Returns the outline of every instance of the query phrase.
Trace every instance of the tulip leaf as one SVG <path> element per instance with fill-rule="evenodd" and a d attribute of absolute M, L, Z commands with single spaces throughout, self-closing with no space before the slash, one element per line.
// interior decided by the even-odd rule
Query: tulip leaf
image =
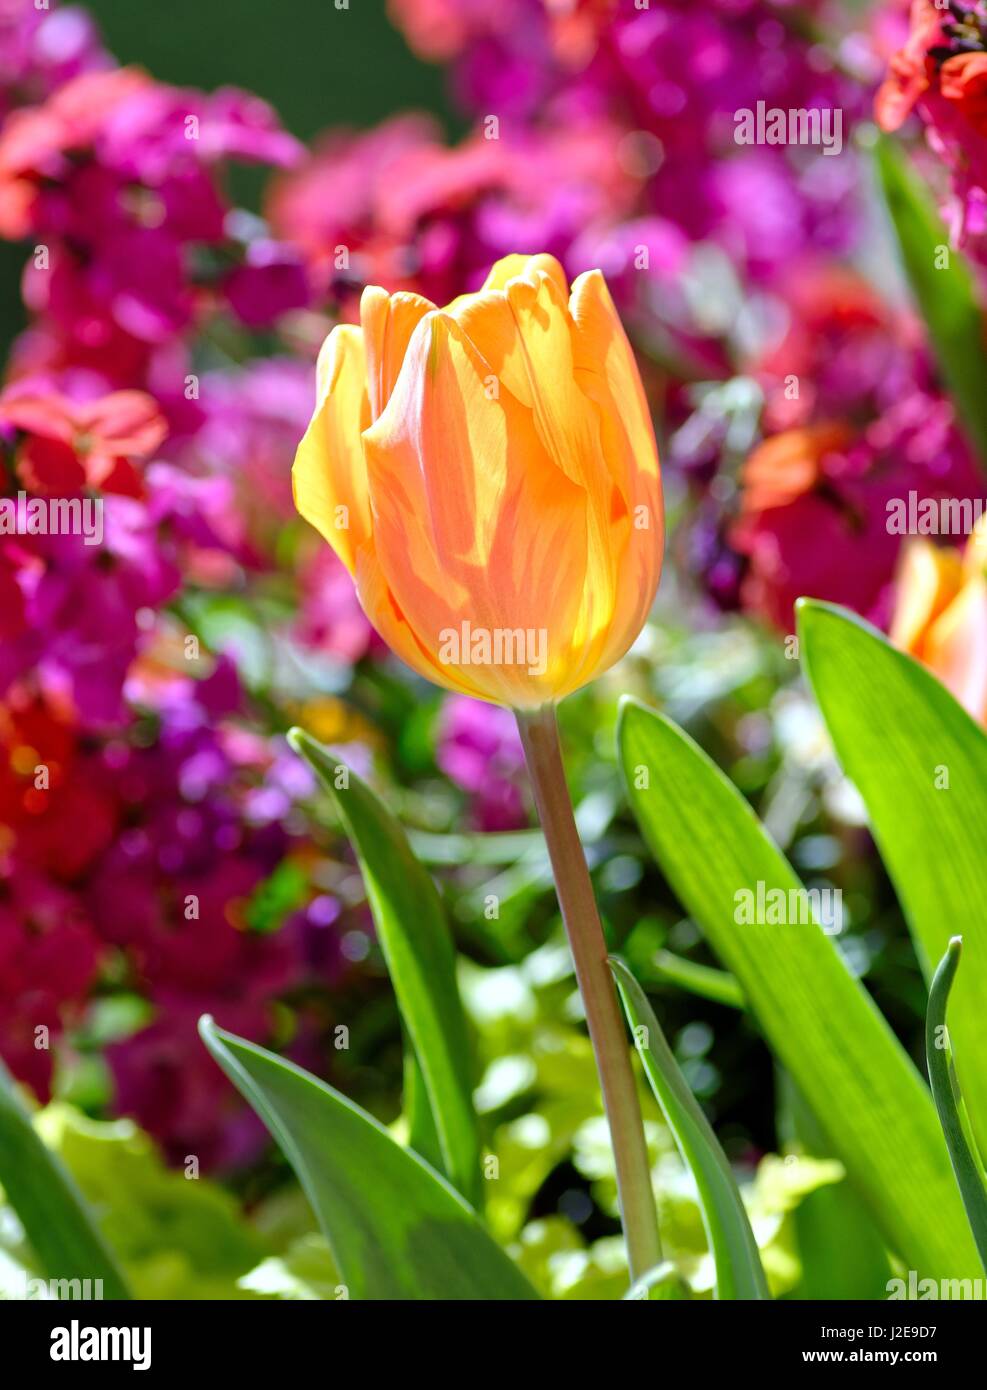
<path fill-rule="evenodd" d="M 727 1158 L 679 1068 L 644 991 L 625 964 L 614 958 L 609 961 L 646 1074 L 683 1158 L 696 1183 L 703 1222 L 716 1270 L 716 1298 L 724 1300 L 766 1299 L 769 1295 L 757 1246 L 745 1208 Z"/>
<path fill-rule="evenodd" d="M 804 902 L 802 885 L 739 791 L 684 732 L 658 714 L 630 701 L 623 703 L 618 729 L 619 748 L 632 807 L 665 877 L 743 992 L 768 1044 L 795 1081 L 819 1122 L 830 1149 L 868 1205 L 890 1248 L 925 1277 L 972 1276 L 979 1262 L 949 1168 L 948 1156 L 928 1089 L 867 993 L 848 971 L 832 940 L 813 919 L 802 925 L 739 925 L 737 908 L 740 892 L 783 890 L 786 901 Z"/>
<path fill-rule="evenodd" d="M 960 1073 L 981 1151 L 987 1151 L 987 1068 L 973 1063 L 983 1055 L 982 1031 L 987 1012 L 987 897 L 984 892 L 984 866 L 987 859 L 987 737 L 934 676 L 858 617 L 832 604 L 803 600 L 798 604 L 801 652 L 811 684 L 842 765 L 866 803 L 874 836 L 904 912 L 927 983 L 946 949 L 952 924 L 963 925 L 964 968 L 951 1001 L 952 1029 Z"/>
<path fill-rule="evenodd" d="M 940 372 L 984 467 L 987 468 L 987 382 L 984 369 L 985 331 L 984 315 L 976 297 L 973 276 L 962 254 L 949 246 L 950 236 L 938 212 L 931 192 L 893 140 L 879 135 L 875 152 L 878 178 L 898 243 L 901 260 L 918 308 L 924 319 Z"/>
<path fill-rule="evenodd" d="M 439 895 L 429 875 L 412 854 L 403 828 L 360 778 L 302 730 L 294 728 L 288 736 L 292 747 L 310 763 L 331 796 L 360 861 L 369 901 L 405 1028 L 410 1037 L 437 1134 L 444 1172 L 468 1200 L 478 1206 L 481 1200 L 480 1141 L 472 1094 L 469 1036 L 456 982 L 454 949 Z M 431 1134 L 420 1112 L 420 1096 L 415 1097 L 408 1120 L 413 1134 Z"/>
<path fill-rule="evenodd" d="M 947 1005 L 960 958 L 963 939 L 954 936 L 950 941 L 935 974 L 930 992 L 926 1021 L 926 1051 L 931 1087 L 948 1148 L 954 1172 L 983 1264 L 987 1271 L 987 1196 L 983 1167 L 971 1141 L 968 1124 L 964 1124 L 963 1104 L 953 1066 L 946 1019 Z"/>
<path fill-rule="evenodd" d="M 861 1197 L 846 1179 L 823 1183 L 805 1194 L 791 1213 L 801 1265 L 801 1276 L 796 1289 L 789 1296 L 799 1300 L 855 1301 L 887 1299 L 893 1270 L 885 1243 Z M 778 1069 L 778 1131 L 805 1156 L 825 1163 L 834 1157 L 816 1119 L 786 1072 Z"/>
<path fill-rule="evenodd" d="M 101 1280 L 103 1298 L 120 1300 L 132 1297 L 115 1256 L 95 1223 L 94 1217 L 64 1164 L 42 1141 L 9 1073 L 0 1061 L 0 1185 L 23 1226 L 31 1246 L 45 1274 L 50 1280 Z"/>
<path fill-rule="evenodd" d="M 415 1154 L 401 1147 L 374 1118 L 330 1086 L 283 1059 L 216 1026 L 210 1017 L 200 1020 L 200 1034 L 213 1057 L 264 1122 L 291 1165 L 314 1209 L 350 1298 L 384 1300 L 508 1300 L 537 1298 L 536 1292 L 455 1189 Z"/>
<path fill-rule="evenodd" d="M 441 1146 L 421 1069 L 412 1045 L 405 1039 L 403 1081 L 404 1116 L 407 1126 L 407 1141 L 410 1147 L 431 1166 L 441 1172 L 445 1171 Z"/>
<path fill-rule="evenodd" d="M 712 1002 L 741 1011 L 746 1007 L 743 994 L 736 982 L 727 972 L 697 963 L 661 948 L 656 952 L 652 964 L 652 973 L 655 979 L 675 985 Z"/>

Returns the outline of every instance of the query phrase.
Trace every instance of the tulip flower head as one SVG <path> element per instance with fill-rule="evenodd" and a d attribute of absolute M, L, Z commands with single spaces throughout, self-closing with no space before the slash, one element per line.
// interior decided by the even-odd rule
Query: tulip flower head
<path fill-rule="evenodd" d="M 296 508 L 329 542 L 353 576 L 362 605 L 382 637 L 415 671 L 451 690 L 523 710 L 561 699 L 613 665 L 638 636 L 654 598 L 662 559 L 663 520 L 659 465 L 650 415 L 636 364 L 601 273 L 591 270 L 569 287 L 556 260 L 541 256 L 510 256 L 495 265 L 482 289 L 440 309 L 419 295 L 366 288 L 361 303 L 361 326 L 337 325 L 319 353 L 317 408 L 295 457 L 293 479 Z"/>

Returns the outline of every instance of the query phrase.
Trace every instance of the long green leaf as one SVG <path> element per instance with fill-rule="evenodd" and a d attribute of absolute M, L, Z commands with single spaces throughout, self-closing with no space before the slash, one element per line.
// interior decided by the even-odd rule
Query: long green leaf
<path fill-rule="evenodd" d="M 619 724 L 619 745 L 631 802 L 645 836 L 672 888 L 737 981 L 772 1050 L 791 1074 L 821 1124 L 833 1152 L 867 1202 L 890 1247 L 925 1277 L 970 1277 L 978 1267 L 976 1253 L 949 1168 L 948 1157 L 928 1089 L 865 991 L 849 974 L 831 938 L 816 924 L 780 926 L 737 925 L 738 891 L 801 890 L 798 879 L 739 792 L 692 740 L 668 720 L 631 701 L 624 703 Z"/>
<path fill-rule="evenodd" d="M 987 371 L 985 367 L 985 325 L 983 312 L 977 300 L 972 274 L 961 253 L 948 247 L 950 239 L 927 185 L 919 178 L 896 143 L 884 135 L 877 138 L 876 161 L 879 180 L 899 245 L 902 263 L 919 311 L 925 320 L 940 372 L 984 465 L 987 469 Z"/>
<path fill-rule="evenodd" d="M 866 802 L 873 833 L 905 914 L 927 982 L 944 953 L 952 929 L 961 928 L 964 939 L 964 969 L 957 982 L 950 1006 L 958 1070 L 981 1151 L 987 1152 L 987 1067 L 982 1065 L 984 1020 L 987 1016 L 987 896 L 983 887 L 987 858 L 987 737 L 938 681 L 916 661 L 892 647 L 882 635 L 858 617 L 834 605 L 802 599 L 799 605 L 800 648 L 807 672 L 842 766 Z"/>
<path fill-rule="evenodd" d="M 407 1141 L 410 1147 L 431 1166 L 441 1172 L 445 1171 L 441 1145 L 423 1076 L 413 1046 L 406 1042 L 404 1054 L 403 1077 L 403 1104 L 405 1120 L 407 1125 Z"/>
<path fill-rule="evenodd" d="M 681 1155 L 696 1181 L 703 1221 L 716 1270 L 716 1299 L 729 1300 L 765 1299 L 769 1296 L 759 1253 L 744 1205 L 725 1154 L 678 1066 L 648 1000 L 632 973 L 622 961 L 611 957 L 610 966 L 615 977 L 645 1072 L 678 1146 Z"/>
<path fill-rule="evenodd" d="M 454 952 L 442 905 L 432 880 L 413 855 L 402 827 L 360 778 L 302 730 L 294 728 L 288 736 L 293 748 L 309 762 L 330 794 L 360 860 L 371 908 L 404 1024 L 411 1040 L 432 1111 L 446 1175 L 471 1203 L 479 1206 L 482 1192 L 479 1133 L 473 1101 L 469 1038 L 456 982 Z M 413 1112 L 410 1118 L 415 1132 L 427 1132 Z"/>
<path fill-rule="evenodd" d="M 118 1300 L 131 1298 L 124 1275 L 64 1163 L 42 1143 L 6 1069 L 0 1061 L 0 1181 L 8 1201 L 24 1227 L 27 1237 L 49 1280 L 101 1280 L 103 1298 Z"/>
<path fill-rule="evenodd" d="M 845 1180 L 821 1185 L 804 1196 L 791 1214 L 801 1266 L 801 1278 L 792 1296 L 798 1300 L 855 1301 L 883 1300 L 888 1297 L 893 1270 L 886 1244 L 860 1194 Z M 828 1160 L 834 1157 L 816 1118 L 785 1071 L 778 1069 L 778 1131 L 811 1158 Z"/>
<path fill-rule="evenodd" d="M 962 939 L 953 937 L 935 974 L 930 992 L 926 1021 L 926 1053 L 932 1092 L 949 1151 L 953 1169 L 982 1261 L 987 1271 L 987 1198 L 982 1167 L 971 1146 L 961 1118 L 961 1101 L 953 1074 L 946 1022 L 947 1005 L 960 958 Z"/>
<path fill-rule="evenodd" d="M 734 1009 L 743 1010 L 745 1006 L 744 996 L 734 979 L 726 972 L 680 957 L 662 948 L 656 952 L 652 964 L 652 973 L 658 979 L 677 986 L 698 996 Z"/>
<path fill-rule="evenodd" d="M 375 1119 L 328 1085 L 264 1049 L 224 1031 L 207 1016 L 200 1021 L 200 1034 L 213 1057 L 263 1120 L 293 1168 L 314 1209 L 350 1298 L 388 1300 L 504 1300 L 536 1298 L 534 1290 L 455 1189 L 416 1155 L 398 1145 Z"/>

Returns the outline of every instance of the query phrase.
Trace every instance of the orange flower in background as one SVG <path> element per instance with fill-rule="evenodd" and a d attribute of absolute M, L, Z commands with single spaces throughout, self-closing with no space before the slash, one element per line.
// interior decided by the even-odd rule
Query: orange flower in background
<path fill-rule="evenodd" d="M 786 506 L 803 494 L 811 491 L 824 477 L 824 462 L 829 456 L 841 453 L 852 440 L 852 431 L 842 422 L 830 422 L 788 430 L 766 439 L 755 448 L 746 461 L 741 472 L 741 503 L 744 514 L 759 513 L 774 507 Z"/>
<path fill-rule="evenodd" d="M 940 547 L 925 539 L 913 538 L 905 547 L 899 572 L 895 609 L 890 631 L 891 642 L 918 658 L 933 672 L 975 719 L 987 726 L 987 517 L 975 529 L 963 554 L 953 549 Z"/>
<path fill-rule="evenodd" d="M 363 608 L 388 644 L 421 675 L 452 690 L 524 710 L 561 698 L 605 671 L 626 652 L 645 622 L 659 579 L 663 540 L 659 463 L 648 407 L 633 356 L 601 273 L 588 271 L 569 288 L 556 260 L 543 256 L 510 256 L 494 266 L 483 288 L 440 310 L 419 295 L 367 288 L 361 302 L 361 327 L 341 325 L 328 336 L 319 358 L 317 409 L 297 453 L 293 473 L 296 506 L 336 550 L 354 578 Z"/>
<path fill-rule="evenodd" d="M 0 425 L 18 430 L 26 436 L 17 453 L 17 470 L 21 483 L 31 491 L 49 495 L 77 491 L 85 487 L 139 496 L 141 484 L 132 460 L 149 458 L 165 438 L 168 427 L 153 397 L 139 390 L 118 391 L 89 402 L 77 402 L 56 393 L 31 392 L 27 387 L 15 387 L 0 395 Z"/>

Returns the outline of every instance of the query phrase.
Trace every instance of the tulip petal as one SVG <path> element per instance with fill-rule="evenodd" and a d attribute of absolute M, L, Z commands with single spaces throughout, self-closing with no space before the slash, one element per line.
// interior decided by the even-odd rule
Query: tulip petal
<path fill-rule="evenodd" d="M 554 278 L 533 267 L 533 260 L 528 260 L 524 277 L 511 278 L 503 289 L 486 290 L 458 301 L 454 316 L 502 385 L 533 412 L 544 446 L 560 470 L 578 484 L 590 489 L 599 471 L 599 429 L 595 411 L 576 385 L 573 372 L 573 330 L 564 293 Z"/>
<path fill-rule="evenodd" d="M 365 548 L 358 555 L 355 579 L 361 605 L 380 636 L 407 665 L 431 682 L 478 699 L 490 699 L 482 685 L 467 679 L 466 674 L 449 665 L 440 664 L 434 651 L 430 651 L 411 626 L 387 583 L 373 549 Z"/>
<path fill-rule="evenodd" d="M 611 628 L 617 588 L 616 557 L 612 520 L 622 507 L 615 508 L 611 478 L 606 464 L 599 409 L 580 387 L 575 374 L 575 334 L 560 268 L 550 257 L 525 260 L 524 275 L 507 280 L 503 290 L 484 291 L 459 306 L 454 315 L 503 387 L 531 410 L 542 445 L 561 473 L 584 489 L 587 497 L 588 540 L 586 585 L 576 635 L 582 659 L 572 674 L 578 685 L 589 679 L 598 663 Z M 536 263 L 547 258 L 556 269 L 550 275 Z"/>
<path fill-rule="evenodd" d="M 543 252 L 532 256 L 520 254 L 509 255 L 497 261 L 491 269 L 481 290 L 504 290 L 511 280 L 526 276 L 532 277 L 535 272 L 541 271 L 553 279 L 563 297 L 568 296 L 568 284 L 564 271 L 556 258 Z"/>
<path fill-rule="evenodd" d="M 987 723 L 987 579 L 978 577 L 968 581 L 959 594 L 934 623 L 925 639 L 923 659 L 966 710 L 980 723 Z"/>
<path fill-rule="evenodd" d="M 915 538 L 905 544 L 898 572 L 896 605 L 889 633 L 890 641 L 900 649 L 925 659 L 924 642 L 930 626 L 944 611 L 959 592 L 962 578 L 962 560 L 956 551 L 936 546 L 927 540 Z"/>
<path fill-rule="evenodd" d="M 550 700 L 573 664 L 572 645 L 587 577 L 587 493 L 556 468 L 529 411 L 507 389 L 491 392 L 488 366 L 455 318 L 438 312 L 427 316 L 417 328 L 387 408 L 364 437 L 374 521 L 375 551 L 388 586 L 426 652 L 438 653 L 447 635 L 467 623 L 475 633 L 530 632 L 547 644 L 545 671 L 530 670 L 538 661 L 484 662 L 483 657 L 441 661 L 444 685 L 479 684 L 485 698 L 525 708 Z"/>
<path fill-rule="evenodd" d="M 966 576 L 984 575 L 987 570 L 987 512 L 979 517 L 969 537 L 963 556 L 963 571 Z"/>
<path fill-rule="evenodd" d="M 630 509 L 639 499 L 652 500 L 659 475 L 658 455 L 650 411 L 634 356 L 602 274 L 597 269 L 579 276 L 574 283 L 569 308 L 576 329 L 575 374 L 583 390 L 599 406 L 604 424 L 611 429 L 606 457 Z"/>
<path fill-rule="evenodd" d="M 615 605 L 601 666 L 603 670 L 622 656 L 638 635 L 650 609 L 659 580 L 663 555 L 664 519 L 659 462 L 651 416 L 634 357 L 602 274 L 597 269 L 583 274 L 574 282 L 569 308 L 575 327 L 574 376 L 585 396 L 596 404 L 600 420 L 602 455 L 627 517 L 621 518 L 619 503 L 611 506 L 612 545 L 615 549 L 618 578 Z"/>
<path fill-rule="evenodd" d="M 370 406 L 366 385 L 366 359 L 362 332 L 352 325 L 339 325 L 328 335 L 320 352 L 317 369 L 317 407 L 297 451 L 292 472 L 296 510 L 323 535 L 352 574 L 355 570 L 358 550 L 371 541 L 372 527 L 361 433 L 371 422 Z"/>
<path fill-rule="evenodd" d="M 386 405 L 398 376 L 411 337 L 420 320 L 436 306 L 422 296 L 409 292 L 400 292 L 390 295 L 380 287 L 368 286 L 361 297 L 360 314 L 367 360 L 367 375 L 372 419 L 377 420 Z"/>

